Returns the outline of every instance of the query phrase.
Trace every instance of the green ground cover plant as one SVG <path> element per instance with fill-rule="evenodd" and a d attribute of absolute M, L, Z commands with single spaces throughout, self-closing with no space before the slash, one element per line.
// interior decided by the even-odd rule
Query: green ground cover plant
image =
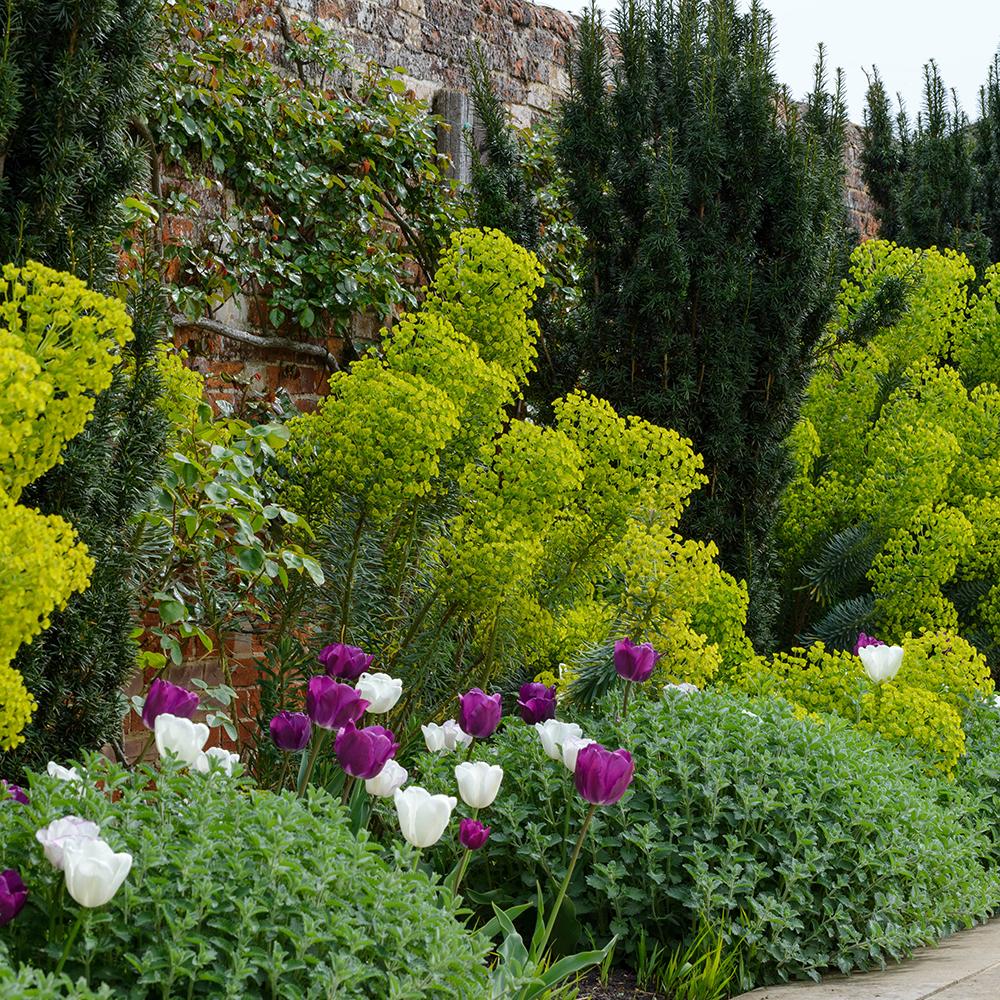
<path fill-rule="evenodd" d="M 346 814 L 326 793 L 315 791 L 305 800 L 258 791 L 218 770 L 182 772 L 175 763 L 129 771 L 93 756 L 76 769 L 79 781 L 34 775 L 27 791 L 31 803 L 4 802 L 0 807 L 0 858 L 4 867 L 16 867 L 29 888 L 28 902 L 0 938 L 0 967 L 25 965 L 108 986 L 112 995 L 130 1000 L 172 996 L 243 999 L 248 996 L 282 998 L 369 997 L 373 1000 L 483 996 L 485 988 L 484 941 L 466 933 L 438 897 L 426 876 L 384 861 L 374 843 L 352 836 Z M 61 888 L 63 875 L 44 856 L 35 831 L 68 814 L 94 822 L 115 851 L 132 854 L 132 868 L 113 900 L 93 909 L 75 906 Z M 74 941 L 67 940 L 78 916 L 83 926 Z"/>
<path fill-rule="evenodd" d="M 992 848 L 985 821 L 970 795 L 882 741 L 836 720 L 799 718 L 787 703 L 720 691 L 689 694 L 669 689 L 662 700 L 640 701 L 625 721 L 614 722 L 614 705 L 577 717 L 585 736 L 632 749 L 637 777 L 620 807 L 604 810 L 595 822 L 582 870 L 569 888 L 576 919 L 563 925 L 565 935 L 619 935 L 618 954 L 628 956 L 643 934 L 651 941 L 685 941 L 707 925 L 721 928 L 728 946 L 740 952 L 745 986 L 824 973 L 830 967 L 846 970 L 879 965 L 986 915 L 1000 898 L 996 872 L 984 866 Z M 518 899 L 559 877 L 566 861 L 557 824 L 571 784 L 565 768 L 544 756 L 534 728 L 511 720 L 496 738 L 487 758 L 517 774 L 517 783 L 490 808 L 491 836 L 466 875 L 482 904 Z M 428 755 L 419 762 L 419 777 L 430 789 L 449 780 L 449 755 Z M 451 864 L 450 846 L 444 841 L 438 863 L 446 870 Z"/>

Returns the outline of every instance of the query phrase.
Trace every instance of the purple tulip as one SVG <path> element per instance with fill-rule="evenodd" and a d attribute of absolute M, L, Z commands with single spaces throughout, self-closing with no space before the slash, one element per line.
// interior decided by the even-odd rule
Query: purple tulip
<path fill-rule="evenodd" d="M 577 791 L 587 801 L 595 805 L 609 805 L 618 802 L 630 785 L 634 775 L 634 764 L 631 754 L 625 750 L 610 751 L 598 743 L 591 743 L 581 748 L 578 753 L 574 778 Z"/>
<path fill-rule="evenodd" d="M 388 760 L 394 756 L 399 746 L 392 732 L 377 724 L 359 730 L 351 721 L 337 735 L 334 746 L 336 756 L 343 770 L 350 776 L 365 780 L 376 777 L 382 770 Z"/>
<path fill-rule="evenodd" d="M 537 682 L 523 684 L 519 691 L 519 698 L 518 702 L 524 722 L 529 725 L 534 725 L 554 718 L 556 711 L 556 689 Z"/>
<path fill-rule="evenodd" d="M 463 732 L 476 739 L 486 739 L 495 732 L 500 722 L 502 711 L 502 699 L 500 694 L 487 695 L 479 688 L 473 688 L 468 693 L 459 696 L 460 706 L 458 723 Z"/>
<path fill-rule="evenodd" d="M 660 656 L 649 642 L 638 645 L 634 644 L 629 637 L 616 641 L 614 648 L 614 664 L 617 673 L 626 680 L 637 683 L 642 683 L 649 679 Z"/>
<path fill-rule="evenodd" d="M 278 748 L 284 751 L 295 751 L 302 750 L 310 742 L 312 728 L 309 716 L 304 713 L 298 712 L 281 711 L 271 719 L 269 728 L 273 741 Z"/>
<path fill-rule="evenodd" d="M 29 798 L 20 786 L 14 783 L 10 783 L 5 780 L 0 780 L 0 793 L 6 793 L 5 796 L 0 794 L 0 801 L 3 801 L 5 797 L 24 805 L 29 804 Z"/>
<path fill-rule="evenodd" d="M 480 821 L 476 819 L 464 818 L 459 823 L 459 840 L 462 846 L 472 851 L 478 850 L 486 844 L 491 832 L 491 827 L 486 826 Z"/>
<path fill-rule="evenodd" d="M 157 678 L 151 684 L 145 700 L 141 716 L 143 724 L 150 730 L 155 729 L 155 719 L 162 714 L 168 714 L 183 718 L 191 718 L 198 708 L 199 698 L 197 694 L 175 684 Z"/>
<path fill-rule="evenodd" d="M 328 730 L 336 730 L 356 721 L 362 716 L 369 703 L 361 697 L 354 688 L 347 684 L 339 683 L 332 678 L 324 675 L 316 675 L 309 679 L 306 704 L 307 713 L 314 724 Z"/>
<path fill-rule="evenodd" d="M 353 682 L 369 669 L 374 659 L 372 655 L 367 654 L 360 648 L 340 643 L 334 643 L 324 647 L 319 654 L 318 660 L 324 668 L 328 676 L 346 679 Z"/>
<path fill-rule="evenodd" d="M 859 649 L 875 646 L 883 646 L 887 644 L 874 637 L 861 632 L 858 636 L 857 640 L 853 648 L 854 655 L 858 655 Z"/>
<path fill-rule="evenodd" d="M 13 869 L 8 869 L 0 873 L 0 927 L 10 923 L 18 914 L 24 906 L 27 898 L 28 892 L 18 872 Z"/>

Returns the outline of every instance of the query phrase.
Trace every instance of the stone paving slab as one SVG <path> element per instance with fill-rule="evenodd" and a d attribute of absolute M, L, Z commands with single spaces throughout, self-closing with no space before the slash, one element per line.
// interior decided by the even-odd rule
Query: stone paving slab
<path fill-rule="evenodd" d="M 1000 919 L 948 937 L 936 947 L 919 949 L 912 959 L 881 971 L 844 976 L 838 975 L 827 977 L 820 983 L 797 983 L 761 988 L 745 994 L 735 1000 L 931 1000 L 1000 1000 Z"/>

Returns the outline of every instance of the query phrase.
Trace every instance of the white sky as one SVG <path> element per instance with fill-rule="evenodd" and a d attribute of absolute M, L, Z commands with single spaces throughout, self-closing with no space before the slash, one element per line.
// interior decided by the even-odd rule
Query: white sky
<path fill-rule="evenodd" d="M 852 120 L 861 124 L 866 84 L 863 70 L 876 64 L 891 94 L 901 93 L 912 118 L 922 105 L 922 67 L 929 58 L 937 59 L 946 86 L 956 89 L 963 106 L 972 119 L 977 117 L 978 92 L 1000 41 L 1000 0 L 763 0 L 774 17 L 777 43 L 776 71 L 798 97 L 810 90 L 816 45 L 825 42 L 831 66 L 845 69 L 848 101 Z M 543 0 L 545 4 L 578 14 L 590 0 Z M 614 10 L 617 0 L 597 0 L 605 11 Z"/>

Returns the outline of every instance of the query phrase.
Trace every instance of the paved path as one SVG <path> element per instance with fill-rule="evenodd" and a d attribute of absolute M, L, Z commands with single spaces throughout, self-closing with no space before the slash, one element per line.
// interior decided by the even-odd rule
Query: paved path
<path fill-rule="evenodd" d="M 1000 919 L 948 937 L 936 947 L 920 949 L 913 958 L 883 971 L 859 974 L 848 977 L 838 975 L 825 978 L 821 984 L 799 983 L 761 988 L 741 996 L 736 1000 L 931 1000 L 1000 1000 Z"/>

